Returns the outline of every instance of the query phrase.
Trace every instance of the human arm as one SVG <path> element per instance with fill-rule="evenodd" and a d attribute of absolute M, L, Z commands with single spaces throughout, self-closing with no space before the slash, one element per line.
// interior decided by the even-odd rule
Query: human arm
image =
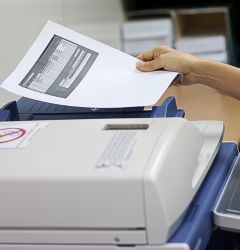
<path fill-rule="evenodd" d="M 211 87 L 220 91 L 235 98 L 240 99 L 240 69 L 229 65 L 213 61 L 202 59 L 194 56 L 190 54 L 180 52 L 168 47 L 163 46 L 158 48 L 153 49 L 138 56 L 140 60 L 137 64 L 137 68 L 142 71 L 147 72 L 162 69 L 170 71 L 175 71 L 183 74 L 183 79 L 181 83 L 182 85 L 202 84 Z"/>

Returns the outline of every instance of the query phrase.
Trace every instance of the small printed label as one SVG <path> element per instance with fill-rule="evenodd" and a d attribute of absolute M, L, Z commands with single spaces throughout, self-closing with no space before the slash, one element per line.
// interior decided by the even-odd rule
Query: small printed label
<path fill-rule="evenodd" d="M 115 133 L 109 142 L 97 164 L 97 168 L 124 168 L 131 157 L 134 151 L 135 145 L 140 136 L 142 136 L 143 132 L 143 131 L 120 131 Z"/>
<path fill-rule="evenodd" d="M 11 149 L 22 148 L 26 148 L 32 140 L 34 138 L 49 124 L 47 122 L 35 123 L 37 122 L 33 123 L 27 123 L 11 125 L 9 122 L 9 126 L 3 125 L 0 126 L 0 149 Z"/>

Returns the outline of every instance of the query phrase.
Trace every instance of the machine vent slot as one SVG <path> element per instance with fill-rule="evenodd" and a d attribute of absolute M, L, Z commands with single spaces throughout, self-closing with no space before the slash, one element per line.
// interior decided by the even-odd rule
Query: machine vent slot
<path fill-rule="evenodd" d="M 109 124 L 104 127 L 104 130 L 145 130 L 149 128 L 149 124 Z"/>

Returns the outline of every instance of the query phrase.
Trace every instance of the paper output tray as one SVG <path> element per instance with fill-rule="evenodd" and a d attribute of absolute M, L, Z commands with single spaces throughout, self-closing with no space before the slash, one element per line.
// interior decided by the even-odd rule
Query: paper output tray
<path fill-rule="evenodd" d="M 219 199 L 214 210 L 214 223 L 218 226 L 224 229 L 232 231 L 240 231 L 240 157 L 238 157 L 234 165 Z"/>

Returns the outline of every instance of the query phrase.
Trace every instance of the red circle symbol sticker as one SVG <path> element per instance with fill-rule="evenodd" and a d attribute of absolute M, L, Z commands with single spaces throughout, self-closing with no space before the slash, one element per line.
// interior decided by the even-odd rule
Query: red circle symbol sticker
<path fill-rule="evenodd" d="M 26 134 L 26 130 L 21 128 L 1 128 L 0 131 L 0 144 L 5 143 L 6 143 L 17 140 L 22 137 Z"/>

